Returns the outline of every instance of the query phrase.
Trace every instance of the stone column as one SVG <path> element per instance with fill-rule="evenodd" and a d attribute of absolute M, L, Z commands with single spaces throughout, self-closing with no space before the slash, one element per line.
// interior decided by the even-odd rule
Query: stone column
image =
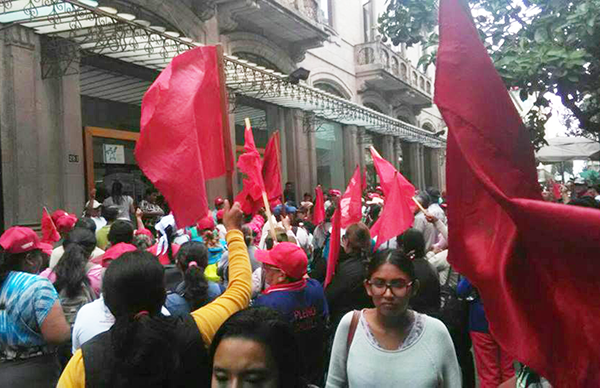
<path fill-rule="evenodd" d="M 362 170 L 364 170 L 366 163 L 366 154 L 365 156 L 367 146 L 365 138 L 366 138 L 366 131 L 364 127 L 357 127 L 358 131 L 357 134 L 358 156 L 358 160 Z"/>
<path fill-rule="evenodd" d="M 360 162 L 360 146 L 358 136 L 358 127 L 351 125 L 343 126 L 344 155 L 345 165 L 345 176 L 349 179 L 353 174 L 357 164 L 362 166 Z"/>
<path fill-rule="evenodd" d="M 314 133 L 308 132 L 304 130 L 304 113 L 298 109 L 290 109 L 285 112 L 286 121 L 285 130 L 286 163 L 287 171 L 287 180 L 293 182 L 297 197 L 298 201 L 303 192 L 312 192 L 316 183 L 316 153 Z"/>
<path fill-rule="evenodd" d="M 390 162 L 395 165 L 396 163 L 394 159 L 394 137 L 390 135 L 385 135 L 383 136 L 382 137 L 382 148 L 381 153 L 382 151 L 382 157 L 389 161 Z"/>

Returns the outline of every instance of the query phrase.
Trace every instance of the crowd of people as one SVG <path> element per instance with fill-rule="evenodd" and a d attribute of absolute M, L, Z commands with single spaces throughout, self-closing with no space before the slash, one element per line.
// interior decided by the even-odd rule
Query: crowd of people
<path fill-rule="evenodd" d="M 324 286 L 331 244 L 332 218 L 340 191 L 327 191 L 324 222 L 313 224 L 314 197 L 306 192 L 298 202 L 291 183 L 285 186 L 284 202 L 272 207 L 270 221 L 264 208 L 256 214 L 243 214 L 240 205 L 216 198 L 213 210 L 193 227 L 177 228 L 174 217 L 158 203 L 159 192 L 151 188 L 139 204 L 123 193 L 122 183 L 114 182 L 110 195 L 99 202 L 93 190 L 81 218 L 59 210 L 51 216 L 62 238 L 54 246 L 43 243 L 32 229 L 15 225 L 0 236 L 0 385 L 10 387 L 158 386 L 267 387 L 476 387 L 486 388 L 526 381 L 525 387 L 547 383 L 528 368 L 517 363 L 498 345 L 488 327 L 484 304 L 475 287 L 448 264 L 448 230 L 444 195 L 434 188 L 418 192 L 413 227 L 376 249 L 369 228 L 377 221 L 385 200 L 381 187 L 364 191 L 362 221 L 343 229 L 337 267 L 330 283 Z M 560 198 L 545 197 L 578 206 L 598 205 L 598 188 L 583 190 L 575 184 L 560 191 Z"/>

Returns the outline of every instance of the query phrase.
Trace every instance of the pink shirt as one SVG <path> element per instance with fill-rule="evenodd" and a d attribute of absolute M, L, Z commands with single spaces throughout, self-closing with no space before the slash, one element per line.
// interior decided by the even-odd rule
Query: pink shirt
<path fill-rule="evenodd" d="M 87 274 L 90 284 L 91 288 L 93 289 L 97 296 L 101 293 L 102 278 L 104 270 L 102 266 L 98 265 L 93 265 L 89 270 Z M 56 275 L 52 269 L 48 268 L 38 275 L 44 277 L 54 283 L 56 280 Z"/>

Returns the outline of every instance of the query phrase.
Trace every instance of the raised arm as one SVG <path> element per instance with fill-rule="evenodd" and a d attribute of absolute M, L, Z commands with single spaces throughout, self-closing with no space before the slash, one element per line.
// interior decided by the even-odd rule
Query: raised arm
<path fill-rule="evenodd" d="M 228 201 L 226 201 L 223 223 L 227 230 L 226 238 L 229 252 L 229 281 L 227 290 L 213 302 L 193 312 L 192 315 L 202 335 L 205 345 L 209 346 L 216 332 L 223 322 L 236 312 L 247 307 L 250 301 L 251 285 L 251 268 L 247 249 L 241 227 L 243 216 L 239 203 L 235 203 L 231 210 Z"/>

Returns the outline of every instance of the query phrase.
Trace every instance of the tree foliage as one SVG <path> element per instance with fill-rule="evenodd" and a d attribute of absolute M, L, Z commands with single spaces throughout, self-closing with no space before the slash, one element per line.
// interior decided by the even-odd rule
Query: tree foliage
<path fill-rule="evenodd" d="M 532 132 L 534 142 L 543 142 L 543 128 L 550 115 L 548 93 L 557 94 L 572 116 L 571 120 L 563 121 L 577 124 L 571 132 L 600 140 L 600 0 L 468 0 L 474 23 L 498 71 L 509 89 L 518 89 L 523 102 L 532 96 L 536 99 L 532 110 L 526 114 L 525 123 Z M 427 66 L 435 61 L 435 53 L 439 37 L 436 32 L 439 0 L 388 0 L 386 12 L 380 17 L 380 32 L 396 46 L 403 43 L 409 46 L 420 44 L 431 49 L 421 58 L 419 65 Z"/>

